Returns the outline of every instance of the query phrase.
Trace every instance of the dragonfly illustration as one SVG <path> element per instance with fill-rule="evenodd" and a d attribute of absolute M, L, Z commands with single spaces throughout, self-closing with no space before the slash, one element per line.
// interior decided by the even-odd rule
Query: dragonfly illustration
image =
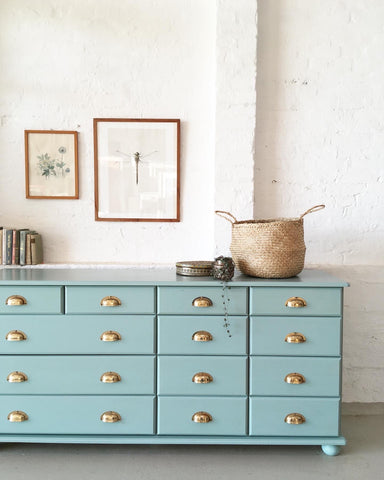
<path fill-rule="evenodd" d="M 142 159 L 151 155 L 158 152 L 159 151 L 153 151 L 144 155 L 143 155 L 139 152 L 129 153 L 125 153 L 118 150 L 116 150 L 116 153 L 118 153 L 125 156 L 125 157 L 129 157 L 131 159 L 135 162 L 136 172 L 136 185 L 138 185 L 139 181 L 139 163 L 147 163 L 142 161 Z"/>

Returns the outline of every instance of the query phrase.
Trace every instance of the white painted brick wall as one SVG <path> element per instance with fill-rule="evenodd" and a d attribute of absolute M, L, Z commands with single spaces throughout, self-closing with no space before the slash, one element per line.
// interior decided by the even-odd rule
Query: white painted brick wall
<path fill-rule="evenodd" d="M 384 199 L 384 92 L 383 86 L 384 70 L 383 55 L 384 35 L 382 24 L 384 16 L 384 3 L 380 0 L 358 0 L 345 2 L 340 0 L 283 1 L 273 0 L 259 0 L 258 91 L 256 153 L 255 213 L 257 217 L 295 216 L 314 204 L 326 203 L 326 210 L 306 218 L 307 262 L 320 264 L 325 263 L 349 265 L 384 265 Z"/>
<path fill-rule="evenodd" d="M 217 0 L 216 65 L 216 126 L 215 135 L 215 210 L 239 211 L 248 218 L 253 216 L 254 170 L 254 141 L 256 118 L 256 74 L 257 20 L 257 1 L 243 0 L 236 2 L 232 0 Z M 231 234 L 230 224 L 221 218 L 216 217 L 215 226 L 215 254 L 230 254 L 229 249 Z"/>
<path fill-rule="evenodd" d="M 31 226 L 43 234 L 46 262 L 107 262 L 143 264 L 159 263 L 172 264 L 178 259 L 211 258 L 213 254 L 213 217 L 215 83 L 215 44 L 216 6 L 215 1 L 197 0 L 0 0 L 0 158 L 1 164 L 0 187 L 0 225 L 19 227 Z M 92 121 L 93 117 L 140 118 L 181 118 L 181 188 L 182 194 L 181 223 L 131 223 L 94 221 L 93 165 L 93 142 Z M 79 130 L 80 200 L 25 200 L 23 129 L 58 129 Z"/>
<path fill-rule="evenodd" d="M 327 270 L 350 283 L 350 287 L 345 289 L 344 296 L 345 313 L 344 318 L 344 348 L 343 371 L 343 401 L 348 402 L 384 402 L 384 314 L 383 303 L 384 281 L 384 271 L 382 267 L 372 266 L 327 266 Z M 318 267 L 324 269 L 324 264 Z"/>
<path fill-rule="evenodd" d="M 295 216 L 315 204 L 325 202 L 327 209 L 306 218 L 307 264 L 327 268 L 352 284 L 346 291 L 344 386 L 344 401 L 384 402 L 383 260 L 384 104 L 383 28 L 384 4 L 381 0 L 258 0 L 258 58 L 256 136 L 254 140 L 255 98 L 256 0 L 120 0 L 1 0 L 0 5 L 0 224 L 18 227 L 33 226 L 44 234 L 47 262 L 133 263 L 138 264 L 171 263 L 182 258 L 208 258 L 229 248 L 230 228 L 223 219 L 214 220 L 214 208 L 231 209 L 238 218 L 251 218 L 253 194 L 255 217 Z M 169 225 L 99 223 L 93 222 L 93 172 L 92 117 L 178 117 L 182 118 L 182 223 Z M 77 129 L 80 133 L 80 201 L 25 201 L 23 129 Z"/>
<path fill-rule="evenodd" d="M 345 292 L 344 353 L 344 402 L 384 402 L 384 277 L 384 92 L 383 31 L 384 3 L 380 0 L 288 0 L 258 0 L 258 47 L 257 112 L 255 173 L 255 217 L 295 216 L 314 204 L 325 203 L 327 209 L 306 217 L 305 224 L 307 251 L 306 264 L 316 264 L 320 268 L 332 263 L 331 271 L 352 284 Z"/>

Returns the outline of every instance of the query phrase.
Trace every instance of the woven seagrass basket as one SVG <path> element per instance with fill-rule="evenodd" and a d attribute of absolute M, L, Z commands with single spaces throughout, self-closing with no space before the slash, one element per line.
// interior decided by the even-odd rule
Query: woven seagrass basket
<path fill-rule="evenodd" d="M 215 213 L 232 223 L 232 240 L 230 248 L 233 259 L 237 268 L 243 273 L 247 275 L 264 278 L 288 278 L 299 274 L 304 269 L 305 250 L 303 221 L 304 215 L 323 209 L 326 205 L 316 205 L 297 218 L 286 219 L 282 218 L 275 219 L 238 221 L 231 213 L 217 210 Z"/>

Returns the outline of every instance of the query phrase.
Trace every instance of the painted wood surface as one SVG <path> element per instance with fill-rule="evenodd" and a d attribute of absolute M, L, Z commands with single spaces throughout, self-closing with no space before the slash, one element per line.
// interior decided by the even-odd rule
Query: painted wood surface
<path fill-rule="evenodd" d="M 245 316 L 232 316 L 228 317 L 230 337 L 224 326 L 224 316 L 196 316 L 174 315 L 175 316 L 158 315 L 158 353 L 163 354 L 206 355 L 245 355 L 248 351 L 248 318 Z M 193 334 L 198 331 L 206 331 L 211 334 L 212 340 L 206 342 L 196 341 L 192 340 Z"/>
<path fill-rule="evenodd" d="M 177 275 L 174 268 L 108 268 L 104 267 L 94 268 L 45 268 L 41 268 L 8 268 L 0 268 L 0 285 L 18 284 L 57 285 L 145 285 L 212 286 L 221 286 L 221 282 L 211 277 L 190 277 Z M 336 287 L 349 286 L 345 282 L 324 271 L 313 269 L 304 269 L 298 276 L 285 279 L 263 279 L 236 273 L 230 284 L 247 287 L 252 286 L 280 287 L 291 286 Z"/>
<path fill-rule="evenodd" d="M 238 356 L 234 357 L 226 356 L 159 356 L 158 361 L 158 395 L 198 395 L 208 396 L 221 395 L 246 396 L 248 388 L 248 358 L 244 356 Z M 195 374 L 202 372 L 211 375 L 212 381 L 208 383 L 196 383 L 192 380 Z"/>
<path fill-rule="evenodd" d="M 250 319 L 250 355 L 278 355 L 301 356 L 339 356 L 341 351 L 341 317 L 278 317 L 252 316 Z M 303 334 L 305 338 L 305 342 L 301 343 L 289 343 L 285 341 L 286 336 L 293 332 L 297 332 Z"/>
<path fill-rule="evenodd" d="M 115 315 L 134 313 L 136 314 L 155 313 L 155 292 L 154 288 L 141 286 L 140 287 L 130 286 L 112 286 L 106 285 L 104 286 L 78 286 L 74 287 L 68 286 L 66 288 L 65 297 L 66 313 L 73 314 L 104 314 Z M 117 297 L 122 303 L 117 306 L 102 306 L 101 301 L 105 298 L 110 296 Z"/>
<path fill-rule="evenodd" d="M 310 397 L 317 396 L 321 396 L 338 397 L 340 393 L 340 368 L 341 362 L 340 358 L 307 357 L 303 358 L 297 357 L 285 357 L 255 356 L 250 358 L 250 395 L 273 396 L 306 396 Z M 286 376 L 293 373 L 299 373 L 304 379 L 304 383 L 299 384 L 287 383 L 285 380 Z"/>
<path fill-rule="evenodd" d="M 24 315 L 36 313 L 41 314 L 58 314 L 63 312 L 63 304 L 62 287 L 58 286 L 47 286 L 13 285 L 11 286 L 0 286 L 0 314 L 13 315 Z M 6 300 L 10 297 L 15 295 L 23 297 L 26 303 L 19 305 L 10 305 L 6 304 Z"/>
<path fill-rule="evenodd" d="M 160 396 L 158 399 L 158 435 L 197 435 L 201 436 L 210 435 L 245 435 L 247 432 L 246 414 L 247 408 L 247 397 L 164 397 Z M 196 423 L 192 420 L 192 416 L 198 411 L 204 411 L 212 416 L 212 421 L 205 423 Z"/>
<path fill-rule="evenodd" d="M 155 387 L 155 356 L 123 356 L 119 355 L 79 356 L 68 355 L 62 356 L 20 355 L 2 357 L 0 364 L 0 395 L 54 394 L 71 395 L 78 394 L 97 395 L 135 395 L 142 394 L 153 395 Z M 116 383 L 105 383 L 101 381 L 101 375 L 112 371 L 120 375 L 121 380 Z M 8 375 L 15 371 L 23 372 L 27 377 L 26 381 L 19 383 L 12 383 L 7 380 Z"/>
<path fill-rule="evenodd" d="M 250 288 L 250 313 L 256 315 L 272 315 L 297 316 L 309 316 L 314 315 L 329 316 L 340 316 L 342 309 L 342 300 L 341 289 L 332 288 L 296 287 L 280 287 L 276 288 L 272 287 L 254 288 Z M 292 297 L 302 297 L 306 302 L 306 306 L 301 308 L 294 308 L 286 306 L 286 301 Z"/>
<path fill-rule="evenodd" d="M 5 315 L 0 317 L 0 354 L 110 354 L 114 355 L 123 354 L 150 354 L 155 352 L 155 323 L 153 315 L 22 315 L 15 316 Z M 7 341 L 5 337 L 11 330 L 20 330 L 26 334 L 27 339 L 19 342 Z M 114 331 L 120 334 L 121 339 L 117 341 L 101 341 L 100 337 L 102 333 L 107 331 Z"/>
<path fill-rule="evenodd" d="M 322 436 L 305 436 L 301 437 L 273 436 L 251 436 L 247 435 L 243 436 L 217 435 L 212 436 L 190 435 L 107 435 L 100 434 L 98 435 L 86 435 L 82 434 L 76 435 L 41 435 L 25 434 L 21 437 L 15 436 L 11 434 L 0 434 L 0 442 L 5 442 L 10 443 L 20 441 L 24 443 L 67 443 L 80 444 L 84 443 L 95 444 L 146 444 L 191 445 L 278 445 L 333 445 L 342 446 L 346 444 L 346 439 L 342 436 L 334 436 L 330 437 Z"/>
<path fill-rule="evenodd" d="M 3 420 L 0 425 L 0 434 L 7 434 L 90 434 L 113 435 L 154 434 L 154 398 L 150 396 L 104 396 L 100 395 L 94 396 L 72 396 L 68 395 L 58 396 L 26 396 L 20 396 L 1 395 L 0 400 L 0 408 Z M 28 420 L 18 423 L 14 423 L 6 420 L 8 414 L 14 410 L 25 412 L 28 416 Z M 100 420 L 101 415 L 108 411 L 118 412 L 122 419 L 115 423 L 105 423 Z M 22 436 L 18 439 L 22 442 Z"/>
<path fill-rule="evenodd" d="M 248 313 L 248 290 L 244 287 L 233 287 L 232 284 L 224 290 L 222 287 L 203 287 L 205 288 L 191 286 L 185 287 L 158 287 L 158 314 L 179 314 L 204 315 L 223 315 L 226 311 L 232 315 Z M 193 306 L 193 300 L 199 297 L 205 297 L 212 301 L 212 305 L 208 307 L 201 307 Z"/>
<path fill-rule="evenodd" d="M 272 435 L 292 437 L 299 436 L 339 436 L 339 398 L 320 398 L 276 397 L 251 397 L 249 409 L 250 421 L 250 435 Z M 292 413 L 299 413 L 305 417 L 305 422 L 301 424 L 289 424 L 284 421 L 285 417 Z"/>
<path fill-rule="evenodd" d="M 173 271 L 8 269 L 0 269 L 0 294 L 29 294 L 27 306 L 5 308 L 5 298 L 0 313 L 0 412 L 4 420 L 0 425 L 0 441 L 63 441 L 105 443 L 320 444 L 331 452 L 346 441 L 339 434 L 340 370 L 342 287 L 344 283 L 318 271 L 304 271 L 298 278 L 279 280 L 269 280 L 238 276 L 229 284 L 227 301 L 230 337 L 224 327 L 225 313 L 222 284 L 211 278 L 177 277 Z M 307 382 L 299 386 L 284 383 L 284 376 L 292 370 L 303 374 Z M 306 420 L 302 425 L 289 425 L 283 421 L 286 414 L 299 411 Z M 29 420 L 19 423 L 4 421 L 12 410 L 26 411 Z M 121 421 L 109 424 L 100 421 L 100 415 L 109 409 L 121 414 Z M 308 304 L 303 308 L 287 308 L 284 301 L 291 296 L 302 296 Z M 297 331 L 304 333 L 306 342 L 292 345 L 284 341 L 286 335 Z M 113 384 L 102 383 L 99 377 L 109 370 L 121 375 L 121 381 Z M 22 371 L 29 377 L 25 383 L 11 383 L 6 380 L 11 371 Z M 192 341 L 192 335 L 199 330 L 210 331 L 213 340 L 206 342 Z M 106 296 L 116 296 L 122 301 L 118 307 L 102 307 L 99 302 Z M 200 372 L 209 373 L 213 381 L 207 384 L 191 382 L 193 375 Z M 211 421 L 200 424 L 191 420 L 197 410 L 211 414 Z M 26 333 L 24 341 L 6 341 L 5 336 L 14 329 Z M 192 306 L 193 299 L 201 296 L 211 298 L 213 306 L 208 307 Z M 119 332 L 119 341 L 102 342 L 99 335 L 107 331 Z"/>

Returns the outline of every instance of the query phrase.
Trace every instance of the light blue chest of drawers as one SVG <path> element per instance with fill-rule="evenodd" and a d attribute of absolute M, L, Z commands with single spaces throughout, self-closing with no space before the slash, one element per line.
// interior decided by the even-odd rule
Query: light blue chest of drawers
<path fill-rule="evenodd" d="M 340 435 L 340 416 L 343 288 L 346 284 L 321 271 L 307 270 L 297 277 L 283 280 L 266 280 L 238 275 L 224 290 L 221 283 L 211 278 L 192 278 L 176 276 L 172 270 L 44 269 L 1 269 L 0 274 L 0 442 L 15 442 L 222 444 L 276 444 L 321 445 L 327 455 L 336 455 L 346 440 Z M 224 326 L 224 300 L 226 305 L 230 334 Z"/>

